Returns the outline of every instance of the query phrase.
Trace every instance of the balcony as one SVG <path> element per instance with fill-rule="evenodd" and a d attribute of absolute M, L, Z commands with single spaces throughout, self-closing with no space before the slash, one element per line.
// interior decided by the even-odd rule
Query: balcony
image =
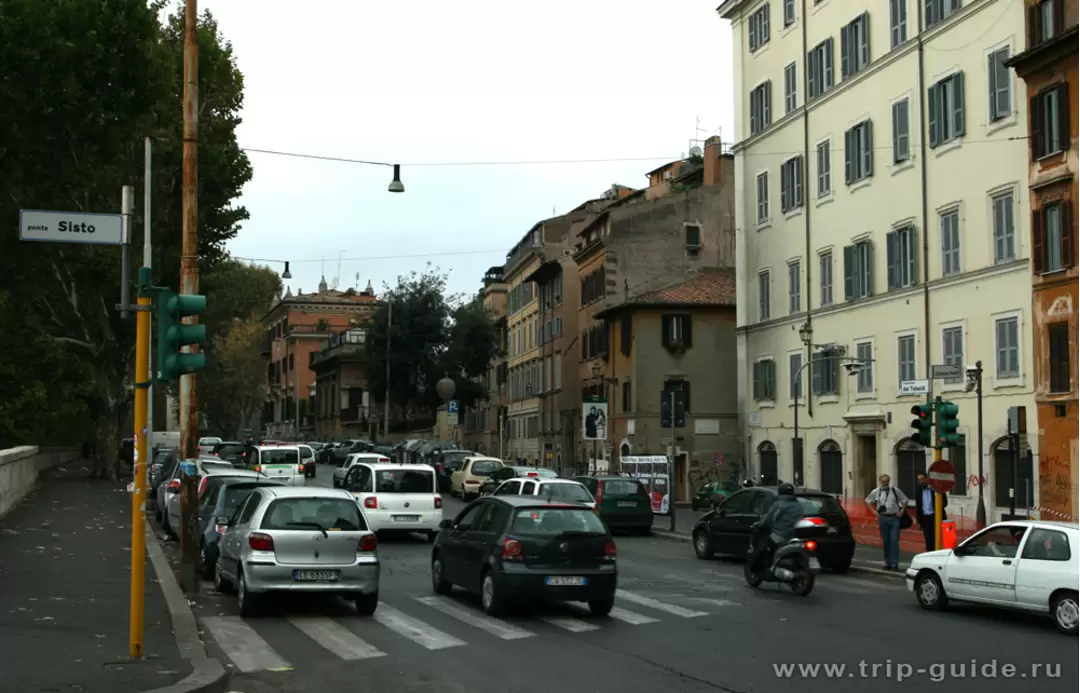
<path fill-rule="evenodd" d="M 329 337 L 319 352 L 312 352 L 309 357 L 309 366 L 313 369 L 337 359 L 349 361 L 362 361 L 366 356 L 366 342 L 367 330 L 358 328 L 354 328 L 343 332 L 334 334 Z"/>
<path fill-rule="evenodd" d="M 340 410 L 339 418 L 342 423 L 349 423 L 366 422 L 369 417 L 369 408 L 362 406 L 351 406 Z"/>

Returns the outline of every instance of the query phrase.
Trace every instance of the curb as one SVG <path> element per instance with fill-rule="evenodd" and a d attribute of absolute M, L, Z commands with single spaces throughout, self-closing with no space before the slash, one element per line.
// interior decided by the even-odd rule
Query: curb
<path fill-rule="evenodd" d="M 219 661 L 208 657 L 200 637 L 195 616 L 170 566 L 157 538 L 146 522 L 146 548 L 152 565 L 167 604 L 177 647 L 182 657 L 190 662 L 193 668 L 192 673 L 177 683 L 151 690 L 145 693 L 224 693 L 229 675 Z"/>
<path fill-rule="evenodd" d="M 850 568 L 850 572 L 855 572 L 883 576 L 893 578 L 904 579 L 907 566 L 903 566 L 900 570 L 891 571 L 876 567 L 870 564 L 853 561 Z M 685 543 L 692 543 L 692 536 L 663 530 L 652 529 L 651 535 L 658 538 Z"/>

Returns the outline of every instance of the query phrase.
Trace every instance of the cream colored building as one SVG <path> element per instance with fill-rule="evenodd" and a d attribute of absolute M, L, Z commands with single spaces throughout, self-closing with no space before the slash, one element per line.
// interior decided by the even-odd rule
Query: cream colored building
<path fill-rule="evenodd" d="M 733 27 L 736 122 L 736 188 L 740 399 L 748 458 L 755 470 L 852 498 L 865 496 L 880 473 L 889 473 L 906 490 L 933 455 L 910 443 L 911 408 L 927 395 L 901 395 L 901 382 L 925 380 L 931 364 L 984 364 L 984 494 L 990 519 L 1006 511 L 1011 468 L 1005 442 L 1008 406 L 1025 405 L 1032 434 L 1036 426 L 1032 367 L 1029 205 L 1024 189 L 1027 169 L 1027 109 L 1022 82 L 1001 61 L 1024 48 L 1024 3 L 1011 0 L 728 0 L 717 10 Z M 948 511 L 974 518 L 978 462 L 976 400 L 961 381 L 932 380 L 933 394 L 958 403 L 964 447 L 948 451 L 957 468 L 958 481 Z M 824 344 L 843 347 L 843 358 L 828 359 L 793 376 Z M 1021 454 L 1020 496 L 1037 498 L 1037 482 Z M 802 470 L 797 469 L 794 439 L 796 401 L 804 449 Z M 853 358 L 870 364 L 852 376 L 842 363 Z M 813 330 L 807 347 L 799 333 L 803 325 Z"/>
<path fill-rule="evenodd" d="M 507 387 L 506 458 L 511 459 L 523 459 L 535 463 L 539 456 L 541 355 L 538 329 L 540 308 L 535 283 L 525 280 L 544 262 L 542 224 L 537 224 L 509 251 L 504 268 L 503 280 L 507 288 L 506 301 L 507 329 L 507 360 L 508 366 Z"/>

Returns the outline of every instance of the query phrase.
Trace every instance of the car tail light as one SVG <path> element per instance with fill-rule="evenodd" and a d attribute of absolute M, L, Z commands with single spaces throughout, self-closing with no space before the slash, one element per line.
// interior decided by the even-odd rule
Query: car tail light
<path fill-rule="evenodd" d="M 224 534 L 228 527 L 228 525 L 220 524 L 215 524 L 215 530 L 217 534 Z"/>
<path fill-rule="evenodd" d="M 359 542 L 357 552 L 360 553 L 373 553 L 377 550 L 378 544 L 377 536 L 373 533 L 363 535 Z"/>
<path fill-rule="evenodd" d="M 257 472 L 262 472 L 262 466 L 260 465 L 255 465 L 253 469 Z"/>
<path fill-rule="evenodd" d="M 807 550 L 811 552 L 815 551 L 817 547 L 817 541 L 807 541 L 804 545 Z"/>
<path fill-rule="evenodd" d="M 174 490 L 179 491 L 181 485 L 179 479 L 173 479 L 168 483 L 168 488 Z"/>
<path fill-rule="evenodd" d="M 479 485 L 480 483 L 479 481 L 469 479 L 471 480 L 467 480 L 463 483 L 470 485 Z"/>
<path fill-rule="evenodd" d="M 390 459 L 386 457 L 380 457 L 378 461 L 381 463 L 389 463 Z"/>
<path fill-rule="evenodd" d="M 441 509 L 442 507 L 442 498 L 439 496 L 435 496 L 434 499 L 434 508 L 437 509 Z"/>
<path fill-rule="evenodd" d="M 363 504 L 364 509 L 377 509 L 377 497 L 369 496 L 364 499 Z"/>
<path fill-rule="evenodd" d="M 299 464 L 301 465 L 298 465 L 298 472 L 299 474 L 303 474 L 305 472 L 305 468 L 303 464 Z"/>
<path fill-rule="evenodd" d="M 527 475 L 529 477 L 538 477 L 538 474 L 535 472 L 528 472 Z"/>
<path fill-rule="evenodd" d="M 603 497 L 603 481 L 597 481 L 597 490 L 595 494 L 595 499 L 598 507 L 602 501 Z"/>
<path fill-rule="evenodd" d="M 503 560 L 521 560 L 523 549 L 522 545 L 517 539 L 506 539 L 503 543 L 503 552 L 502 556 Z"/>
<path fill-rule="evenodd" d="M 209 476 L 204 476 L 200 482 L 198 489 L 198 495 L 201 496 L 205 489 L 208 484 Z"/>
<path fill-rule="evenodd" d="M 826 527 L 827 523 L 823 518 L 817 517 L 807 517 L 800 520 L 796 523 L 796 528 Z"/>
<path fill-rule="evenodd" d="M 609 538 L 604 547 L 604 554 L 603 556 L 604 560 L 615 560 L 617 552 L 615 542 Z"/>
<path fill-rule="evenodd" d="M 251 549 L 257 551 L 274 551 L 275 548 L 273 538 L 268 534 L 257 532 L 253 532 L 249 537 L 248 543 Z"/>

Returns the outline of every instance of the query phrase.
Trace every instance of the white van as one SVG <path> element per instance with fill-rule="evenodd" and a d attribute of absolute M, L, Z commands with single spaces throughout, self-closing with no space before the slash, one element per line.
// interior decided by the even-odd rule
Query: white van
<path fill-rule="evenodd" d="M 357 500 L 371 529 L 375 531 L 401 531 L 426 533 L 432 541 L 437 534 L 443 518 L 442 499 L 437 489 L 437 482 L 434 467 L 422 464 L 400 464 L 383 463 L 360 460 L 352 465 L 347 474 L 343 485 Z"/>
<path fill-rule="evenodd" d="M 260 446 L 255 449 L 248 463 L 251 469 L 260 472 L 271 480 L 295 486 L 303 486 L 305 482 L 304 468 L 302 464 L 299 447 L 294 445 L 276 445 L 272 446 Z"/>

